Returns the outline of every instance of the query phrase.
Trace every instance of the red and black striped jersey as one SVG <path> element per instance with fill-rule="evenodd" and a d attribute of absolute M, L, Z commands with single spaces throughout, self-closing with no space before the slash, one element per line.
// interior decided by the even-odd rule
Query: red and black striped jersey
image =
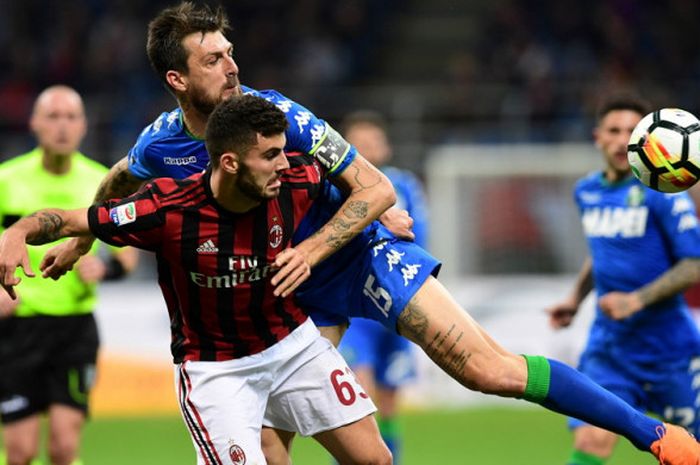
<path fill-rule="evenodd" d="M 98 238 L 116 245 L 128 245 L 155 252 L 158 265 L 158 280 L 170 315 L 172 339 L 170 348 L 176 363 L 186 360 L 219 361 L 237 358 L 260 352 L 284 338 L 308 318 L 291 297 L 281 298 L 273 296 L 271 264 L 278 253 L 287 247 L 296 228 L 322 187 L 321 169 L 315 160 L 306 155 L 288 155 L 291 167 L 283 174 L 280 195 L 245 213 L 239 214 L 223 209 L 214 199 L 209 185 L 210 171 L 181 180 L 162 178 L 155 180 L 130 197 L 104 202 L 89 209 L 90 228 Z"/>

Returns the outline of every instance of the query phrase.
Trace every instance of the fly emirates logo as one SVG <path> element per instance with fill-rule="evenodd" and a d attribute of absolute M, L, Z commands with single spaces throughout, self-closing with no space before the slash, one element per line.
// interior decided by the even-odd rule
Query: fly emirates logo
<path fill-rule="evenodd" d="M 584 232 L 587 237 L 614 237 L 618 236 L 628 238 L 644 236 L 646 229 L 648 214 L 648 207 L 644 206 L 636 207 L 598 207 L 586 209 L 583 215 L 582 220 Z"/>
<path fill-rule="evenodd" d="M 190 271 L 190 280 L 199 287 L 212 288 L 230 288 L 262 280 L 270 275 L 272 267 L 263 260 L 257 257 L 247 256 L 233 256 L 229 258 L 229 268 L 230 272 L 222 275 L 210 276 L 200 272 Z"/>

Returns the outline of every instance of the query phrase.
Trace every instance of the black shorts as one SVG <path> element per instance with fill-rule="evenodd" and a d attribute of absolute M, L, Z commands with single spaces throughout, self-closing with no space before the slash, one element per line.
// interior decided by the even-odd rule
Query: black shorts
<path fill-rule="evenodd" d="M 62 404 L 76 408 L 88 415 L 88 395 L 94 381 L 99 340 L 96 322 L 92 314 L 86 315 L 59 317 L 46 316 L 0 319 L 0 421 L 4 424 L 46 411 L 51 404 Z"/>

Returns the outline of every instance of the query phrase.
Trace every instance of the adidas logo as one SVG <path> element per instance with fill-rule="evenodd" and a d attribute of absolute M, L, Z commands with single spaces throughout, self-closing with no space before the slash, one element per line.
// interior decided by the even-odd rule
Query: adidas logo
<path fill-rule="evenodd" d="M 196 250 L 199 253 L 215 253 L 219 251 L 219 250 L 216 246 L 212 240 L 207 240 L 199 246 Z"/>

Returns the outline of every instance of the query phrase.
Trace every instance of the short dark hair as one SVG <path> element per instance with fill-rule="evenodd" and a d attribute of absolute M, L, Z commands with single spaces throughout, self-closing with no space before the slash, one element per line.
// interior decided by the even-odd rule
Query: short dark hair
<path fill-rule="evenodd" d="M 192 33 L 225 32 L 229 30 L 229 23 L 225 12 L 221 6 L 213 10 L 207 5 L 199 7 L 188 1 L 184 1 L 177 5 L 163 10 L 148 24 L 147 52 L 150 63 L 156 73 L 169 89 L 166 79 L 166 74 L 170 69 L 186 73 L 188 53 L 182 43 L 183 39 Z"/>
<path fill-rule="evenodd" d="M 379 112 L 368 110 L 358 110 L 345 116 L 341 122 L 340 126 L 342 134 L 347 134 L 354 126 L 367 124 L 374 126 L 385 132 L 388 132 L 388 128 L 386 120 Z"/>
<path fill-rule="evenodd" d="M 650 103 L 635 92 L 629 91 L 619 91 L 603 97 L 599 105 L 596 114 L 596 121 L 599 122 L 610 112 L 620 110 L 628 110 L 633 111 L 644 117 L 648 113 L 652 110 Z"/>
<path fill-rule="evenodd" d="M 262 98 L 251 95 L 234 96 L 219 103 L 209 117 L 206 129 L 205 142 L 207 150 L 214 166 L 218 166 L 221 155 L 227 152 L 235 152 L 244 155 L 257 141 L 257 134 L 267 137 L 283 133 L 288 127 L 286 115 L 272 103 Z"/>

